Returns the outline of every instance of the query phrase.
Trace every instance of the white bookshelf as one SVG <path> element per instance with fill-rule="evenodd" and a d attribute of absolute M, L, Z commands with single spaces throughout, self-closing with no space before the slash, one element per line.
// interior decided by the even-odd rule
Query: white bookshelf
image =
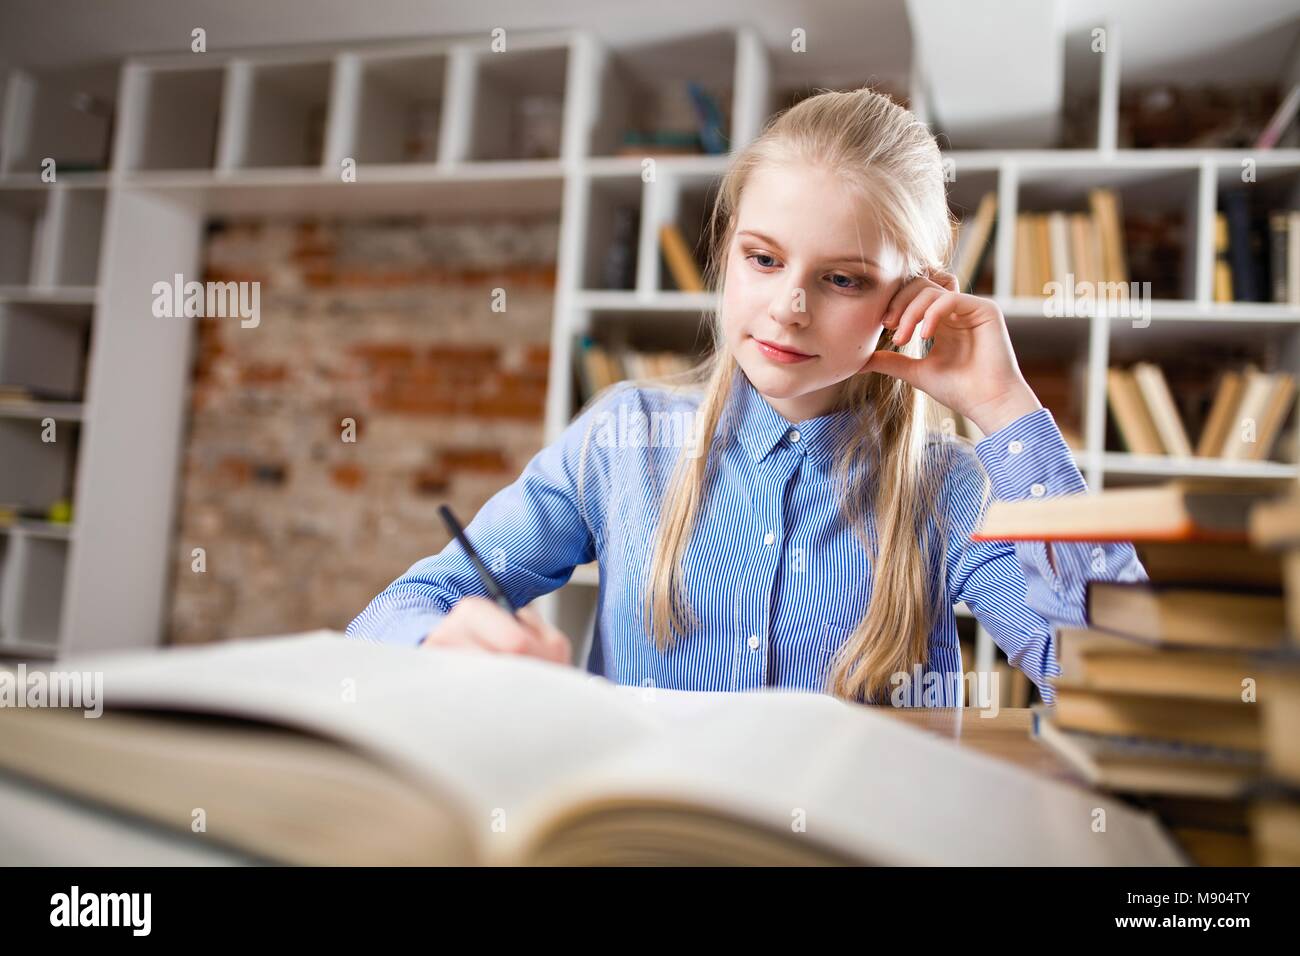
<path fill-rule="evenodd" d="M 48 72 L 13 70 L 5 77 L 0 122 L 0 385 L 28 389 L 32 399 L 0 401 L 0 502 L 43 517 L 54 503 L 74 497 L 91 335 L 96 313 L 99 267 L 109 191 L 110 110 L 117 94 L 117 66 Z M 68 575 L 76 525 L 25 516 L 0 529 L 0 656 L 54 658 L 63 648 Z"/>
<path fill-rule="evenodd" d="M 731 155 L 656 157 L 654 181 L 643 181 L 641 157 L 615 155 L 623 125 L 661 115 L 656 93 L 692 78 L 722 105 L 732 152 L 752 140 L 776 107 L 780 84 L 835 85 L 814 72 L 796 77 L 780 74 L 784 51 L 767 49 L 756 31 L 742 27 L 615 48 L 589 29 L 510 35 L 507 53 L 492 52 L 490 36 L 430 38 L 407 42 L 139 57 L 121 64 L 111 168 L 61 177 L 57 187 L 38 182 L 40 145 L 60 136 L 34 104 L 63 80 L 24 73 L 7 87 L 0 160 L 0 310 L 25 309 L 94 329 L 84 399 L 54 410 L 83 431 L 76 466 L 75 526 L 63 537 L 22 527 L 0 536 L 0 648 L 99 649 L 160 644 L 165 624 L 194 321 L 151 317 L 151 284 L 177 273 L 198 278 L 205 222 L 212 216 L 554 213 L 560 221 L 545 439 L 555 441 L 579 403 L 572 391 L 574 335 L 601 329 L 695 341 L 713 295 L 673 291 L 660 271 L 657 225 L 697 214 Z M 1294 463 L 1139 458 L 1106 449 L 1105 371 L 1113 355 L 1149 347 L 1151 359 L 1206 342 L 1205 332 L 1264 338 L 1284 366 L 1300 369 L 1300 308 L 1212 301 L 1213 217 L 1219 192 L 1247 159 L 1255 160 L 1266 188 L 1300 205 L 1300 150 L 1116 150 L 1119 90 L 1125 74 L 1114 29 L 1109 53 L 1095 58 L 1083 85 L 1097 96 L 1096 149 L 951 150 L 953 202 L 971 211 L 983 192 L 997 190 L 999 224 L 1014 223 L 1018 210 L 1079 201 L 1090 186 L 1113 185 L 1127 204 L 1156 203 L 1183 213 L 1187 239 L 1179 299 L 1153 303 L 1151 329 L 1103 316 L 1045 318 L 1040 301 L 1013 299 L 1014 228 L 999 228 L 993 254 L 994 291 L 1019 349 L 1072 350 L 1085 367 L 1084 446 L 1076 456 L 1091 488 L 1178 475 L 1300 476 Z M 640 218 L 634 277 L 627 289 L 604 288 L 600 266 L 615 208 L 634 206 Z M 589 566 L 539 604 L 545 617 L 574 634 L 588 633 L 599 580 Z M 0 437 L 34 423 L 44 408 L 0 414 Z M 559 137 L 546 140 L 529 118 L 559 114 Z M 924 117 L 926 64 L 916 62 L 913 100 Z M 91 129 L 69 121 L 88 155 Z M 1292 83 L 1300 67 L 1293 63 L 1279 84 Z M 341 175 L 355 161 L 355 182 Z"/>

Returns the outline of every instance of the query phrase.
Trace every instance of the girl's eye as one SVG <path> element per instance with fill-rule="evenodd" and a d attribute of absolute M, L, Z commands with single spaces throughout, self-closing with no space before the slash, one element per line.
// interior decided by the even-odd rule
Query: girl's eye
<path fill-rule="evenodd" d="M 852 276 L 845 276 L 844 273 L 837 272 L 831 274 L 831 284 L 837 288 L 852 291 L 860 289 L 870 289 L 872 283 L 862 278 L 855 278 Z M 836 282 L 837 278 L 842 278 L 843 282 Z"/>
<path fill-rule="evenodd" d="M 767 254 L 761 253 L 754 253 L 746 256 L 746 258 L 751 260 L 764 259 L 773 259 L 773 257 Z M 757 263 L 763 267 L 772 267 L 765 263 Z"/>

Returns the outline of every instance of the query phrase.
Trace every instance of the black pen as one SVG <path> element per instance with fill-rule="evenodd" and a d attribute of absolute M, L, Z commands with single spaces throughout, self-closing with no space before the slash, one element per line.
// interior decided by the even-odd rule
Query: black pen
<path fill-rule="evenodd" d="M 460 524 L 447 505 L 440 505 L 438 511 L 443 521 L 470 558 L 492 600 L 503 609 L 522 622 L 506 594 L 468 540 Z"/>

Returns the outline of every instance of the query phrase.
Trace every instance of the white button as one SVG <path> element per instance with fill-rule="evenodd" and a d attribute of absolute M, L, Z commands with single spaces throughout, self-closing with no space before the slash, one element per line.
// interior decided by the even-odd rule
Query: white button
<path fill-rule="evenodd" d="M 798 442 L 800 439 L 800 434 L 798 430 L 791 430 L 789 433 L 789 438 L 791 442 Z"/>
<path fill-rule="evenodd" d="M 760 638 L 756 635 L 751 635 L 747 642 L 750 649 L 758 649 L 760 645 Z"/>
<path fill-rule="evenodd" d="M 1009 442 L 1008 447 L 1008 452 L 1012 454 L 1017 454 L 1023 451 L 1023 443 L 1017 439 Z"/>
<path fill-rule="evenodd" d="M 775 537 L 772 532 L 768 532 L 764 538 L 764 543 L 767 545 L 771 545 L 774 543 Z"/>
<path fill-rule="evenodd" d="M 1034 497 L 1041 497 L 1045 494 L 1046 488 L 1042 483 L 1034 483 L 1029 490 Z"/>

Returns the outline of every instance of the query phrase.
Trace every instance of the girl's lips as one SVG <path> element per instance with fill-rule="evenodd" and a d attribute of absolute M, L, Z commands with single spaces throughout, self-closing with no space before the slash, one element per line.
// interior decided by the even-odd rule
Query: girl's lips
<path fill-rule="evenodd" d="M 760 353 L 774 361 L 786 364 L 796 363 L 808 360 L 816 356 L 789 351 L 771 343 L 755 338 L 756 344 Z"/>

